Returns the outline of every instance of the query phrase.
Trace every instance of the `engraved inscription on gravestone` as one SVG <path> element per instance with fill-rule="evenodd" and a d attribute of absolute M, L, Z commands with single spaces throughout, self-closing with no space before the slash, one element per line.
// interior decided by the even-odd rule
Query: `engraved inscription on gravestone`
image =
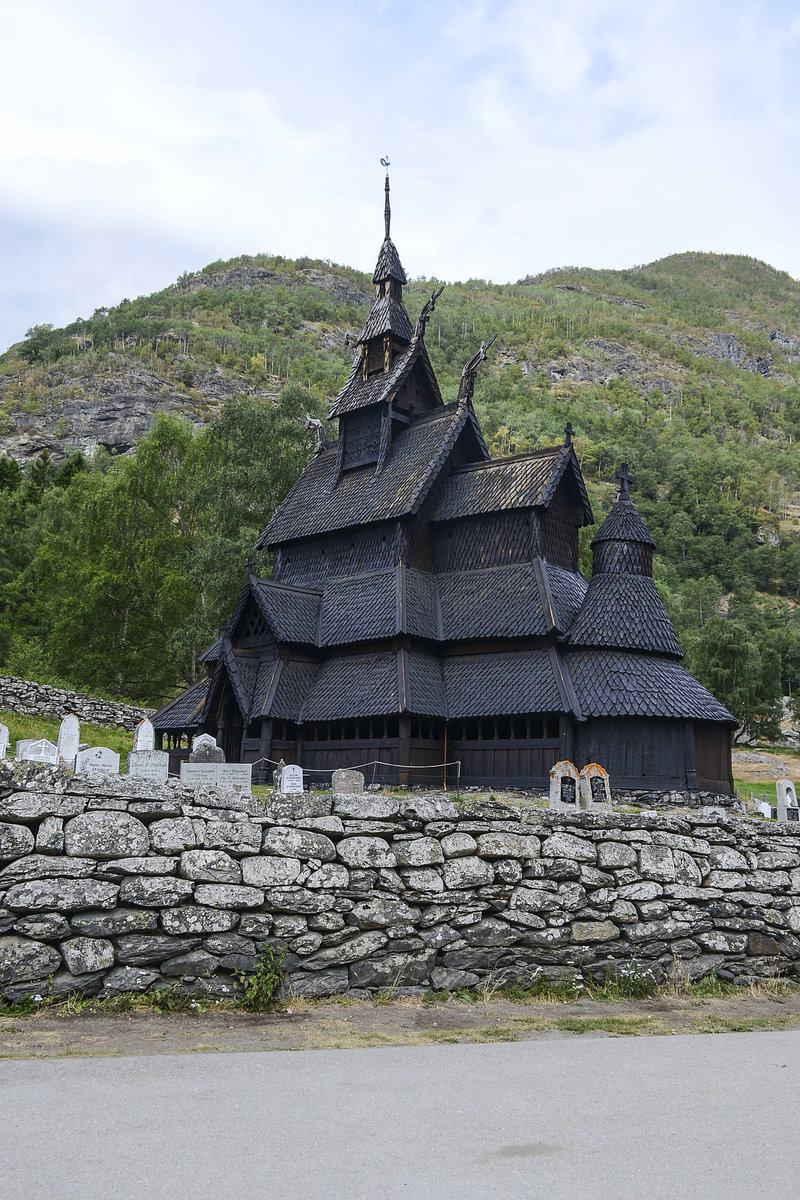
<path fill-rule="evenodd" d="M 180 778 L 181 782 L 193 788 L 204 786 L 217 787 L 217 770 L 218 764 L 214 762 L 189 762 L 181 762 L 180 769 Z"/>
<path fill-rule="evenodd" d="M 252 790 L 252 763 L 223 763 L 216 764 L 217 786 L 221 788 L 229 788 L 244 794 L 250 794 Z"/>
<path fill-rule="evenodd" d="M 287 794 L 302 793 L 303 789 L 303 773 L 302 768 L 295 764 L 289 764 L 282 769 L 279 790 L 282 794 Z"/>
<path fill-rule="evenodd" d="M 117 775 L 119 771 L 120 755 L 106 747 L 91 747 L 77 751 L 75 763 L 75 773 L 81 773 L 96 771 Z"/>
<path fill-rule="evenodd" d="M 560 799 L 562 803 L 574 804 L 576 801 L 576 789 L 575 780 L 568 776 L 561 779 L 561 784 Z"/>
<path fill-rule="evenodd" d="M 80 723 L 78 717 L 73 714 L 68 714 L 61 720 L 58 737 L 58 744 L 59 760 L 69 767 L 73 767 L 80 744 Z"/>
<path fill-rule="evenodd" d="M 166 781 L 169 776 L 169 755 L 167 751 L 151 750 L 134 750 L 129 753 L 127 759 L 127 767 L 128 775 L 162 781 Z"/>
<path fill-rule="evenodd" d="M 332 793 L 342 795 L 363 793 L 365 789 L 365 778 L 362 772 L 349 769 L 340 769 L 332 773 Z"/>
<path fill-rule="evenodd" d="M 155 744 L 155 732 L 153 724 L 148 718 L 144 718 L 136 727 L 134 733 L 133 752 L 154 750 Z"/>

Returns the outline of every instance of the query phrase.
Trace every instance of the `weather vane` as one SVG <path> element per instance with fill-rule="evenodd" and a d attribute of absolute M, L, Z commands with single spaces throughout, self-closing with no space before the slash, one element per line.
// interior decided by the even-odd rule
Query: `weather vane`
<path fill-rule="evenodd" d="M 381 158 L 380 162 L 385 168 L 388 175 L 388 169 L 390 165 L 390 161 L 388 155 Z"/>

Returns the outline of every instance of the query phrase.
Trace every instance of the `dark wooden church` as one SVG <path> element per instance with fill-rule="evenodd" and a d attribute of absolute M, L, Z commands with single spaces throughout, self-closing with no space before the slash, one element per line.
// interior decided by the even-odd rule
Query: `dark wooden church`
<path fill-rule="evenodd" d="M 256 777 L 271 772 L 268 760 L 298 762 L 321 781 L 335 768 L 365 764 L 368 780 L 440 785 L 446 776 L 442 763 L 460 763 L 460 782 L 493 786 L 546 786 L 551 765 L 566 757 L 580 766 L 599 761 L 610 772 L 613 788 L 731 790 L 732 715 L 681 666 L 682 651 L 652 578 L 653 539 L 630 497 L 629 478 L 623 466 L 618 499 L 592 541 L 594 571 L 588 584 L 578 569 L 578 529 L 594 520 L 569 430 L 564 445 L 501 459 L 490 459 L 472 403 L 475 372 L 486 351 L 483 349 L 465 367 L 455 403 L 444 404 L 425 346 L 425 326 L 436 297 L 431 297 L 413 326 L 402 300 L 407 280 L 390 233 L 389 184 L 386 182 L 385 236 L 374 273 L 376 297 L 357 342 L 357 353 L 347 381 L 328 414 L 338 419 L 338 440 L 328 447 L 320 435 L 318 449 L 257 543 L 273 553 L 273 578 L 249 575 L 223 637 L 204 656 L 207 674 L 153 718 L 161 744 L 178 759 L 187 755 L 191 735 L 208 731 L 217 737 L 229 760 L 259 763 Z M 459 768 L 448 766 L 446 778 L 454 783 Z"/>

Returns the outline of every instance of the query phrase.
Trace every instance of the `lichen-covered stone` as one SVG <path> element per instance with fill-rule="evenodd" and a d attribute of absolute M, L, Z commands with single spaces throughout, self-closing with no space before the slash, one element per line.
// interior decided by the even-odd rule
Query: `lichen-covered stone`
<path fill-rule="evenodd" d="M 116 957 L 121 964 L 142 965 L 156 964 L 195 948 L 199 942 L 199 937 L 184 937 L 155 933 L 133 933 L 120 936 L 116 942 Z M 173 916 L 175 910 L 168 915 Z"/>
<path fill-rule="evenodd" d="M 347 967 L 335 967 L 328 970 L 311 972 L 297 971 L 290 974 L 281 986 L 280 995 L 290 1001 L 294 997 L 320 998 L 340 994 L 348 991 L 350 986 Z"/>
<path fill-rule="evenodd" d="M 121 882 L 119 895 L 121 903 L 153 908 L 169 907 L 182 903 L 193 895 L 194 884 L 190 881 L 172 877 L 146 877 L 126 876 Z"/>
<path fill-rule="evenodd" d="M 114 965 L 115 957 L 112 942 L 106 939 L 77 936 L 62 943 L 61 950 L 66 968 L 74 975 L 79 975 L 107 970 Z"/>
<path fill-rule="evenodd" d="M 298 858 L 284 857 L 268 855 L 258 855 L 241 859 L 242 878 L 245 884 L 266 888 L 291 884 L 297 879 L 301 869 L 301 863 Z"/>
<path fill-rule="evenodd" d="M 300 860 L 317 859 L 323 862 L 333 861 L 336 857 L 336 850 L 333 842 L 324 834 L 306 830 L 275 826 L 266 831 L 263 841 L 263 854 L 287 857 Z"/>
<path fill-rule="evenodd" d="M 605 942 L 619 938 L 620 932 L 616 925 L 610 920 L 603 921 L 576 921 L 572 923 L 571 928 L 573 941 L 582 943 Z"/>
<path fill-rule="evenodd" d="M 198 883 L 195 888 L 194 898 L 197 904 L 215 908 L 252 909 L 262 906 L 264 902 L 264 889 L 249 886 L 230 884 Z"/>
<path fill-rule="evenodd" d="M 0 872 L 0 887 L 7 886 L 12 882 L 63 877 L 77 878 L 91 875 L 98 865 L 94 860 L 86 858 L 75 858 L 35 854 L 30 854 L 22 858 L 12 861 Z"/>
<path fill-rule="evenodd" d="M 446 861 L 442 869 L 443 879 L 447 889 L 459 889 L 484 885 L 492 883 L 494 879 L 494 871 L 491 864 L 475 856 L 453 858 Z"/>
<path fill-rule="evenodd" d="M 348 867 L 363 868 L 376 868 L 395 867 L 397 863 L 396 856 L 383 839 L 377 837 L 363 836 L 354 836 L 342 839 L 338 844 L 337 850 L 338 856 Z"/>
<path fill-rule="evenodd" d="M 144 855 L 149 849 L 150 845 L 146 826 L 135 817 L 123 812 L 87 812 L 68 821 L 64 829 L 64 845 L 66 854 L 75 857 L 86 857 L 100 859 L 112 859 L 128 856 Z"/>
<path fill-rule="evenodd" d="M 149 828 L 150 839 L 154 850 L 161 854 L 177 855 L 187 850 L 193 849 L 202 843 L 195 828 L 193 821 L 187 817 L 177 817 L 154 821 Z"/>
<path fill-rule="evenodd" d="M 134 875 L 161 876 L 175 874 L 178 862 L 178 858 L 158 855 L 129 857 L 103 863 L 103 872 L 124 875 Z"/>
<path fill-rule="evenodd" d="M 429 983 L 431 970 L 435 959 L 435 952 L 426 951 L 415 955 L 399 954 L 388 954 L 382 958 L 370 959 L 353 963 L 350 968 L 350 982 L 352 987 L 378 988 L 404 986 L 421 986 Z"/>
<path fill-rule="evenodd" d="M 455 831 L 442 837 L 441 846 L 445 856 L 449 858 L 472 856 L 476 854 L 478 846 L 476 839 L 469 833 Z"/>
<path fill-rule="evenodd" d="M 201 949 L 197 949 L 164 961 L 160 967 L 161 973 L 167 976 L 188 977 L 193 978 L 210 976 L 219 968 L 219 959 Z"/>
<path fill-rule="evenodd" d="M 636 864 L 637 859 L 636 852 L 632 846 L 620 842 L 606 841 L 597 845 L 597 863 L 600 868 L 609 868 L 613 869 L 630 867 Z"/>
<path fill-rule="evenodd" d="M 203 845 L 207 849 L 219 849 L 224 850 L 235 856 L 258 854 L 261 846 L 262 834 L 261 827 L 244 821 L 238 822 L 209 821 L 206 826 Z"/>
<path fill-rule="evenodd" d="M 303 913 L 315 913 L 324 911 L 331 905 L 331 898 L 324 892 L 314 892 L 301 887 L 287 887 L 268 890 L 266 894 L 266 903 L 270 908 L 280 911 Z"/>
<path fill-rule="evenodd" d="M 639 853 L 639 862 L 641 874 L 647 879 L 668 883 L 676 881 L 676 871 L 672 848 L 664 846 L 651 845 L 642 847 Z"/>
<path fill-rule="evenodd" d="M 491 831 L 479 835 L 477 839 L 478 848 L 477 852 L 480 857 L 489 858 L 518 858 L 525 859 L 538 857 L 540 852 L 540 841 L 538 837 L 531 835 L 523 835 L 507 832 Z"/>
<path fill-rule="evenodd" d="M 423 836 L 412 840 L 394 841 L 392 847 L 398 866 L 417 867 L 436 865 L 444 862 L 444 853 L 440 843 L 436 838 Z"/>
<path fill-rule="evenodd" d="M 571 859 L 577 862 L 596 862 L 596 850 L 592 842 L 580 837 L 566 833 L 558 832 L 545 839 L 541 847 L 541 856 L 546 857 Z"/>
<path fill-rule="evenodd" d="M 24 882 L 11 887 L 5 897 L 4 905 L 14 911 L 52 911 L 66 913 L 88 909 L 113 907 L 119 892 L 119 887 L 109 882 L 91 879 L 62 878 Z"/>
<path fill-rule="evenodd" d="M 113 967 L 104 976 L 101 996 L 111 996 L 127 992 L 141 993 L 150 990 L 161 978 L 159 972 L 143 970 L 129 965 Z"/>
<path fill-rule="evenodd" d="M 311 970 L 320 970 L 333 966 L 348 964 L 362 959 L 366 959 L 384 946 L 388 939 L 386 934 L 376 929 L 359 933 L 348 940 L 337 945 L 320 950 L 305 961 L 304 966 Z"/>
<path fill-rule="evenodd" d="M 183 852 L 180 857 L 179 873 L 184 879 L 206 882 L 238 884 L 242 879 L 242 868 L 239 862 L 224 851 L 217 850 L 191 849 Z M 250 862 L 254 860 L 244 860 Z"/>
<path fill-rule="evenodd" d="M 347 868 L 337 863 L 327 863 L 314 870 L 307 878 L 305 886 L 312 889 L 320 888 L 329 889 L 347 889 L 349 885 L 349 873 Z"/>
<path fill-rule="evenodd" d="M 61 965 L 61 955 L 53 946 L 13 934 L 0 936 L 0 983 L 7 984 L 44 979 Z"/>
<path fill-rule="evenodd" d="M 162 926 L 167 933 L 178 935 L 205 934 L 228 931 L 236 927 L 240 915 L 234 911 L 184 906 L 179 906 L 163 912 L 161 918 Z"/>
<path fill-rule="evenodd" d="M 74 915 L 71 922 L 73 933 L 93 938 L 108 938 L 130 933 L 154 931 L 158 929 L 159 921 L 158 912 L 136 908 L 125 908 L 119 907 L 106 912 L 85 912 Z"/>
<path fill-rule="evenodd" d="M 41 854 L 64 854 L 64 822 L 62 818 L 54 816 L 44 818 L 39 826 L 36 836 L 36 849 Z"/>
<path fill-rule="evenodd" d="M 18 918 L 13 925 L 13 931 L 24 937 L 39 941 L 60 941 L 71 936 L 70 924 L 64 917 L 57 913 L 41 913 Z"/>
<path fill-rule="evenodd" d="M 403 901 L 392 897 L 378 896 L 368 901 L 357 903 L 349 915 L 348 922 L 353 924 L 362 929 L 384 928 L 400 922 L 413 922 L 419 915 L 418 910 L 413 909 Z"/>
<path fill-rule="evenodd" d="M 33 834 L 27 826 L 20 824 L 0 824 L 0 859 L 15 859 L 32 852 L 35 845 L 35 839 Z"/>
<path fill-rule="evenodd" d="M 440 873 L 432 868 L 403 868 L 401 872 L 401 878 L 408 889 L 418 892 L 433 893 L 441 893 L 444 889 L 444 882 Z"/>
<path fill-rule="evenodd" d="M 381 820 L 398 815 L 400 808 L 400 800 L 392 796 L 365 794 L 336 795 L 333 800 L 333 812 L 344 819 L 376 819 Z"/>

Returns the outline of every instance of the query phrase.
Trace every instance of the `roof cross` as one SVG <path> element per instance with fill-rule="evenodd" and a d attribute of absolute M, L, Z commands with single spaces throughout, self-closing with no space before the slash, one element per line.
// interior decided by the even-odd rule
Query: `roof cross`
<path fill-rule="evenodd" d="M 623 500 L 630 500 L 630 487 L 635 481 L 633 477 L 629 475 L 629 467 L 627 463 L 623 463 L 620 468 L 615 474 L 614 478 L 620 480 L 618 499 Z"/>
<path fill-rule="evenodd" d="M 572 445 L 572 438 L 574 431 L 571 421 L 568 421 L 565 428 L 565 440 L 564 444 L 568 447 Z"/>

